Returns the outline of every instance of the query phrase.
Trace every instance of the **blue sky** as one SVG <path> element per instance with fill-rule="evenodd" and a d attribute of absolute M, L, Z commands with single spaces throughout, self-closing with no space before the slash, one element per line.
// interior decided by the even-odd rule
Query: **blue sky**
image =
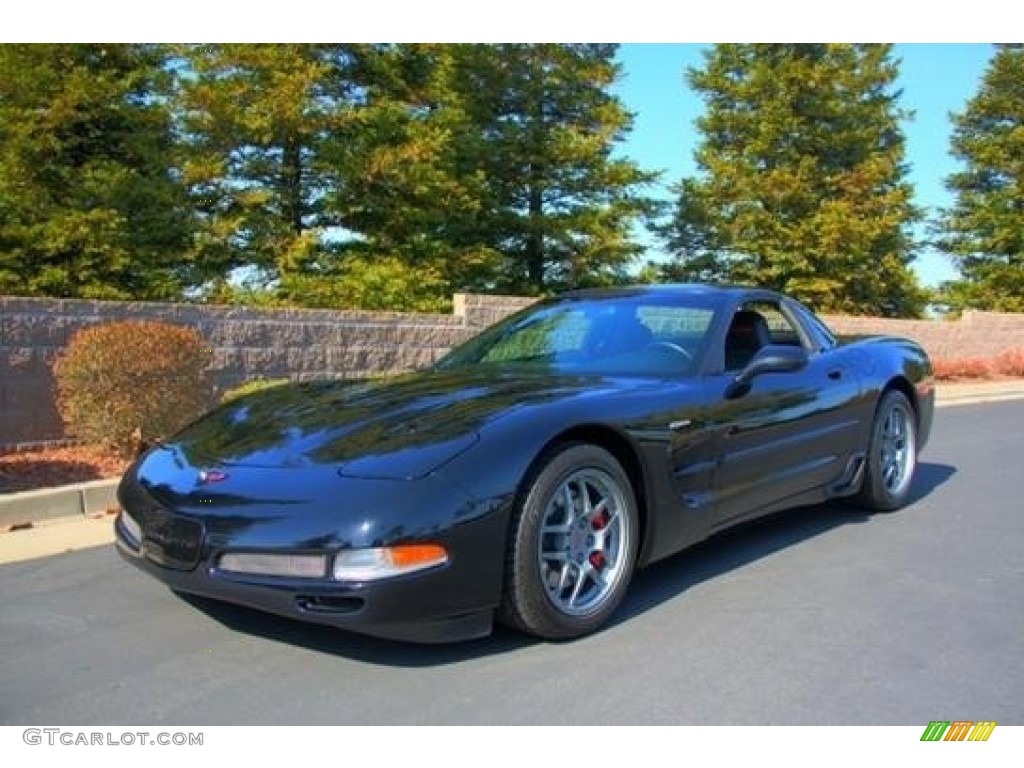
<path fill-rule="evenodd" d="M 918 204 L 929 215 L 953 202 L 943 185 L 943 178 L 958 167 L 948 151 L 951 126 L 948 113 L 962 110 L 967 100 L 975 94 L 986 66 L 995 49 L 988 44 L 897 44 L 895 54 L 901 61 L 901 105 L 915 113 L 914 119 L 905 123 L 907 158 Z M 647 169 L 665 170 L 658 196 L 670 196 L 667 187 L 696 170 L 691 156 L 699 138 L 693 122 L 703 112 L 703 103 L 686 85 L 682 74 L 687 67 L 703 65 L 702 44 L 623 44 L 618 54 L 624 73 L 615 91 L 635 116 L 634 128 L 621 151 Z M 923 249 L 913 267 L 924 284 L 933 285 L 956 275 L 952 265 L 944 255 Z"/>

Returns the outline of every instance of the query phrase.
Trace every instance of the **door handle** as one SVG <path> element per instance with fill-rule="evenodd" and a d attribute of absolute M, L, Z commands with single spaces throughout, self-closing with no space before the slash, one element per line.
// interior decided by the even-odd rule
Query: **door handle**
<path fill-rule="evenodd" d="M 828 378 L 832 380 L 838 380 L 842 378 L 843 373 L 842 369 L 836 368 L 834 369 L 830 369 L 827 373 Z"/>

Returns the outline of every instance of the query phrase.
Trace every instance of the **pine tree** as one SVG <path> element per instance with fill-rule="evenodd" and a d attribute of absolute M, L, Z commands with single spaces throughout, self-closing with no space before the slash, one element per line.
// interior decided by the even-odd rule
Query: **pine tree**
<path fill-rule="evenodd" d="M 324 273 L 355 273 L 366 270 L 394 271 L 400 264 L 447 292 L 464 289 L 539 292 L 575 285 L 599 284 L 622 278 L 638 246 L 630 240 L 629 225 L 648 209 L 638 190 L 651 177 L 626 160 L 614 158 L 611 153 L 630 126 L 631 118 L 608 89 L 618 75 L 612 45 L 376 45 L 354 47 L 352 74 L 362 98 L 344 139 L 336 143 L 333 164 L 344 178 L 328 200 L 345 229 L 358 235 Z M 353 264 L 356 254 L 365 264 Z"/>
<path fill-rule="evenodd" d="M 967 103 L 964 113 L 954 116 L 953 155 L 964 164 L 964 169 L 946 178 L 947 187 L 956 195 L 954 207 L 942 214 L 939 224 L 940 246 L 952 256 L 960 269 L 963 279 L 944 286 L 944 298 L 955 308 L 972 308 L 1024 312 L 1024 45 L 1001 45 L 988 66 L 978 93 Z"/>
<path fill-rule="evenodd" d="M 0 293 L 93 298 L 173 298 L 179 296 L 185 279 L 180 270 L 180 255 L 188 246 L 190 229 L 184 190 L 174 174 L 175 158 L 166 99 L 165 52 L 155 45 L 0 45 Z"/>
<path fill-rule="evenodd" d="M 689 83 L 707 103 L 706 113 L 696 122 L 703 139 L 695 155 L 702 176 L 682 181 L 675 217 L 661 230 L 667 247 L 676 260 L 664 269 L 674 279 L 719 280 L 755 284 L 786 292 L 821 310 L 856 314 L 917 315 L 923 310 L 924 296 L 909 268 L 914 248 L 909 228 L 919 215 L 912 205 L 900 121 L 908 115 L 898 107 L 898 93 L 891 90 L 898 71 L 888 45 L 717 45 L 707 53 L 705 67 L 688 72 Z"/>
<path fill-rule="evenodd" d="M 406 290 L 413 307 L 437 307 L 449 302 L 452 291 L 493 281 L 497 253 L 476 236 L 480 221 L 486 215 L 483 170 L 466 161 L 466 148 L 474 133 L 452 80 L 453 55 L 458 46 L 436 44 L 376 45 L 353 46 L 351 75 L 361 98 L 352 118 L 330 150 L 329 160 L 340 178 L 325 202 L 352 237 L 336 246 L 321 265 L 324 275 L 341 284 L 355 277 L 362 282 L 420 283 L 421 290 Z"/>
<path fill-rule="evenodd" d="M 177 102 L 186 154 L 184 173 L 200 226 L 192 261 L 198 280 L 223 280 L 234 267 L 257 269 L 268 281 L 317 257 L 324 231 L 337 223 L 337 218 L 325 205 L 326 196 L 339 179 L 323 157 L 349 119 L 354 94 L 347 73 L 349 57 L 346 45 L 292 45 L 220 44 L 182 47 Z"/>
<path fill-rule="evenodd" d="M 450 242 L 452 216 L 476 207 L 479 194 L 467 194 L 447 165 L 452 140 L 440 46 L 400 45 L 237 45 L 185 47 L 179 100 L 184 116 L 183 131 L 189 150 L 186 176 L 202 223 L 196 262 L 214 282 L 207 294 L 218 300 L 247 300 L 254 297 L 290 305 L 380 309 L 440 309 L 450 301 L 452 277 L 467 260 Z M 223 282 L 238 266 L 267 287 L 253 292 Z"/>
<path fill-rule="evenodd" d="M 640 248 L 630 237 L 630 224 L 650 210 L 640 191 L 654 176 L 612 153 L 631 127 L 632 117 L 609 89 L 620 74 L 614 59 L 616 46 L 601 44 L 508 44 L 459 46 L 453 52 L 453 81 L 465 114 L 456 163 L 460 173 L 476 174 L 485 185 L 481 210 L 460 221 L 460 238 L 501 254 L 500 269 L 492 286 L 502 290 L 534 293 L 572 286 L 600 284 L 620 279 Z"/>

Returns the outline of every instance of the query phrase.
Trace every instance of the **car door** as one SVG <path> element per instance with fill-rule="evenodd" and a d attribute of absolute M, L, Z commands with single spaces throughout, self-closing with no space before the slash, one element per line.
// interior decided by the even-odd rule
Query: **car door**
<path fill-rule="evenodd" d="M 802 346 L 808 352 L 808 364 L 801 370 L 788 373 L 767 373 L 755 377 L 747 391 L 730 397 L 729 389 L 743 360 L 733 359 L 731 369 L 724 349 L 722 370 L 709 376 L 710 393 L 709 420 L 716 436 L 717 461 L 712 480 L 716 528 L 777 508 L 803 494 L 838 481 L 847 470 L 858 427 L 849 407 L 860 393 L 856 375 L 830 350 L 820 348 L 793 312 L 777 299 L 762 298 L 741 304 L 735 311 L 756 313 L 765 319 L 769 335 L 766 341 L 773 344 Z"/>

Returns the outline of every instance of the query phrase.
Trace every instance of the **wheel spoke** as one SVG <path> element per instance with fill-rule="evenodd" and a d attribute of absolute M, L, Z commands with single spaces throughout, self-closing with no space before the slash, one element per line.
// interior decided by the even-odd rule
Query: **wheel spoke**
<path fill-rule="evenodd" d="M 563 550 L 543 550 L 541 555 L 545 562 L 554 563 L 564 563 L 569 561 L 569 555 Z"/>
<path fill-rule="evenodd" d="M 593 510 L 590 495 L 591 486 L 584 480 L 579 483 L 580 485 L 581 506 L 580 517 L 586 519 L 590 519 Z"/>
<path fill-rule="evenodd" d="M 541 532 L 542 535 L 549 534 L 568 534 L 571 529 L 571 523 L 566 522 L 564 523 L 542 525 Z"/>
<path fill-rule="evenodd" d="M 576 580 L 568 600 L 568 604 L 571 608 L 575 604 L 589 575 L 588 571 L 589 564 L 577 567 L 577 571 Z"/>
<path fill-rule="evenodd" d="M 600 551 L 604 556 L 607 561 L 613 561 L 615 553 L 617 550 L 617 535 L 615 529 L 609 526 L 597 533 L 595 540 L 595 550 Z"/>
<path fill-rule="evenodd" d="M 890 461 L 885 467 L 883 474 L 884 481 L 887 487 L 891 490 L 897 487 L 897 482 L 899 478 L 899 467 L 897 461 Z"/>
<path fill-rule="evenodd" d="M 571 564 L 567 559 L 563 564 L 560 572 L 557 590 L 557 594 L 561 595 L 564 591 L 567 585 L 569 572 L 571 568 Z"/>

